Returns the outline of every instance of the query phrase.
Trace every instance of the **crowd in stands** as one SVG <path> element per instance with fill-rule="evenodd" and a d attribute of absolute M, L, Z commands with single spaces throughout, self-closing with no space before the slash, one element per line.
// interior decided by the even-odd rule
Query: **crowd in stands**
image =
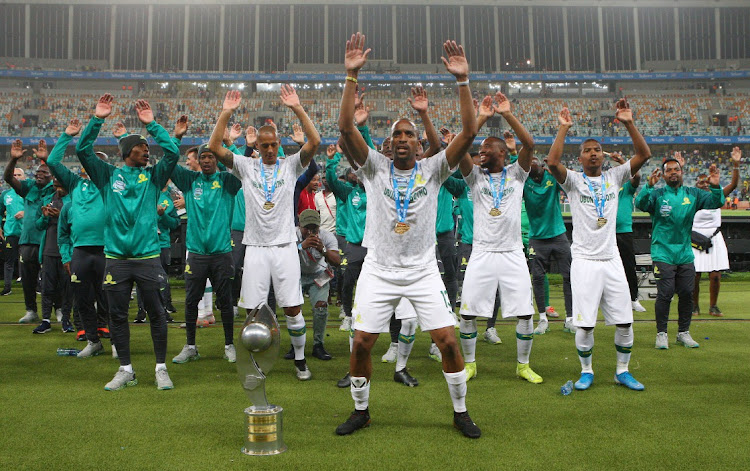
<path fill-rule="evenodd" d="M 748 129 L 742 118 L 742 113 L 750 108 L 750 101 L 747 94 L 738 93 L 725 96 L 687 95 L 665 93 L 627 96 L 646 136 L 722 136 L 747 135 Z M 94 100 L 99 93 L 46 91 L 44 96 L 33 96 L 29 93 L 3 93 L 0 99 L 0 127 L 10 135 L 37 136 L 58 136 L 70 118 L 90 111 L 87 104 Z M 533 98 L 513 101 L 529 130 L 534 136 L 554 136 L 557 128 L 556 110 L 567 105 L 575 121 L 570 136 L 626 136 L 625 129 L 617 124 L 612 112 L 613 98 Z M 212 92 L 200 88 L 180 92 L 179 99 L 175 95 L 176 87 L 162 90 L 143 90 L 138 95 L 152 102 L 157 120 L 171 123 L 184 113 L 191 117 L 191 135 L 206 138 L 212 129 L 215 111 L 211 106 Z M 386 89 L 374 89 L 367 92 L 372 114 L 371 133 L 376 138 L 386 137 L 394 116 L 417 116 L 402 95 Z M 275 90 L 250 94 L 234 118 L 260 126 L 262 119 L 273 118 L 281 129 L 291 128 L 294 118 L 292 113 L 278 104 Z M 336 113 L 339 105 L 338 88 L 308 89 L 301 88 L 299 94 L 324 137 L 337 134 Z M 452 94 L 440 88 L 427 89 L 435 121 L 451 129 L 458 126 Z M 113 116 L 130 128 L 138 126 L 134 108 L 117 109 Z M 488 129 L 493 133 L 505 126 L 499 119 L 488 122 Z M 727 116 L 727 123 L 712 123 L 713 115 L 720 112 Z M 126 96 L 132 99 L 133 91 L 125 91 Z M 474 94 L 483 97 L 483 90 Z"/>

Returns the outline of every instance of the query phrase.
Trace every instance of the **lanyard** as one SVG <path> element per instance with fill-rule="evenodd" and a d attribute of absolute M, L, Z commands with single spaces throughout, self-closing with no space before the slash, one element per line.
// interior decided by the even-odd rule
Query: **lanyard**
<path fill-rule="evenodd" d="M 405 222 L 407 211 L 410 201 L 410 199 L 415 182 L 415 177 L 418 164 L 415 164 L 408 182 L 406 190 L 402 201 L 395 175 L 393 162 L 391 163 L 390 170 L 394 192 L 394 197 L 398 221 L 402 223 Z"/>
<path fill-rule="evenodd" d="M 328 210 L 328 211 L 332 218 L 333 216 L 332 211 L 329 206 L 327 202 L 327 198 L 325 194 L 326 193 L 322 193 L 323 200 Z"/>
<path fill-rule="evenodd" d="M 272 185 L 270 191 L 269 190 L 267 181 L 265 176 L 264 165 L 261 161 L 260 164 L 260 168 L 261 178 L 263 182 L 264 191 L 265 197 L 267 202 L 271 202 L 274 193 L 276 188 L 279 167 L 281 162 L 277 159 L 272 177 Z"/>
<path fill-rule="evenodd" d="M 498 189 L 495 188 L 494 181 L 492 177 L 491 173 L 487 172 L 489 178 L 490 184 L 490 189 L 492 194 L 494 207 L 495 208 L 499 209 L 503 196 L 506 180 L 507 168 L 503 168 L 500 184 Z"/>
<path fill-rule="evenodd" d="M 605 198 L 605 182 L 604 175 L 601 176 L 601 200 L 598 196 L 594 189 L 591 181 L 585 173 L 582 174 L 587 184 L 592 196 L 597 212 L 599 218 L 604 218 Z"/>

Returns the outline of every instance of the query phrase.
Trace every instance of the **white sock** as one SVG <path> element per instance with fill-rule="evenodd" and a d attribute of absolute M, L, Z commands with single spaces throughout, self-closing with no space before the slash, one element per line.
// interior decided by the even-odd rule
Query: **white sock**
<path fill-rule="evenodd" d="M 120 368 L 124 370 L 129 373 L 133 373 L 133 369 L 132 364 L 128 364 L 128 365 L 121 366 Z"/>
<path fill-rule="evenodd" d="M 628 370 L 631 353 L 631 349 L 633 344 L 633 332 L 632 325 L 626 328 L 617 326 L 615 333 L 615 345 L 617 352 L 617 358 L 616 373 L 620 374 Z"/>
<path fill-rule="evenodd" d="M 155 369 L 156 370 L 154 371 L 165 370 L 166 372 L 167 368 L 165 363 L 156 363 Z"/>
<path fill-rule="evenodd" d="M 516 332 L 517 336 L 517 362 L 523 364 L 528 364 L 533 342 L 533 321 L 531 318 L 527 319 L 523 319 L 519 318 L 517 322 Z"/>
<path fill-rule="evenodd" d="M 592 364 L 592 352 L 594 344 L 594 338 L 593 329 L 589 330 L 578 328 L 575 335 L 575 341 L 582 369 L 582 373 L 593 373 Z"/>
<path fill-rule="evenodd" d="M 539 319 L 540 321 L 544 320 L 548 320 L 547 319 L 546 311 L 542 311 L 544 312 L 539 312 Z"/>
<path fill-rule="evenodd" d="M 356 377 L 352 376 L 350 388 L 352 397 L 355 403 L 355 410 L 366 410 L 369 405 L 370 382 L 364 377 Z"/>
<path fill-rule="evenodd" d="M 292 317 L 286 315 L 287 328 L 291 338 L 291 343 L 294 349 L 295 356 L 295 360 L 304 360 L 305 358 L 304 350 L 306 341 L 306 329 L 304 319 L 301 313 L 300 313 Z"/>
<path fill-rule="evenodd" d="M 460 342 L 461 344 L 465 362 L 474 362 L 475 358 L 477 335 L 477 326 L 476 319 L 468 320 L 461 317 L 459 322 Z"/>
<path fill-rule="evenodd" d="M 453 403 L 454 411 L 459 413 L 466 412 L 465 398 L 467 393 L 466 375 L 465 370 L 460 370 L 462 371 L 451 373 L 443 372 L 445 379 L 448 384 L 450 396 Z"/>
<path fill-rule="evenodd" d="M 413 347 L 413 343 L 415 339 L 415 335 L 417 324 L 416 319 L 407 319 L 402 321 L 402 324 L 398 339 L 396 368 L 395 371 L 400 371 L 407 367 L 406 366 L 408 359 Z"/>

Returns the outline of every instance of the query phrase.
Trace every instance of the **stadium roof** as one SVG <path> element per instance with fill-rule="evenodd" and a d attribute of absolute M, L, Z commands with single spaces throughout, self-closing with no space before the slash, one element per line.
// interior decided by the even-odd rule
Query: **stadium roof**
<path fill-rule="evenodd" d="M 582 6 L 623 7 L 748 7 L 748 0 L 602 0 L 526 0 L 521 4 L 516 0 L 468 0 L 461 2 L 461 5 L 518 6 Z M 159 0 L 160 5 L 168 4 L 179 5 L 197 4 L 201 5 L 214 4 L 218 5 L 239 4 L 317 4 L 370 5 L 374 4 L 385 5 L 425 5 L 424 0 L 332 0 L 322 1 L 316 0 L 305 2 L 285 0 Z M 110 4 L 125 7 L 130 4 L 154 4 L 153 0 L 126 0 L 122 1 L 110 0 L 64 0 L 56 3 L 61 4 Z M 31 4 L 49 4 L 51 0 L 0 0 L 0 3 Z M 456 0 L 430 0 L 428 5 L 456 5 Z"/>

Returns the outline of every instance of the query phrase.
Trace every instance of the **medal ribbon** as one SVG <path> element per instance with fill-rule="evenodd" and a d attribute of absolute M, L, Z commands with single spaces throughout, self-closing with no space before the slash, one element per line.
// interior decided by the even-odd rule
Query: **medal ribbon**
<path fill-rule="evenodd" d="M 605 182 L 604 175 L 601 176 L 601 200 L 598 196 L 594 189 L 591 181 L 585 173 L 582 174 L 587 184 L 592 196 L 599 218 L 604 218 L 605 198 Z"/>
<path fill-rule="evenodd" d="M 494 207 L 499 209 L 503 196 L 506 180 L 507 168 L 503 168 L 502 174 L 499 186 L 496 190 L 494 183 L 491 173 L 487 172 L 490 182 L 490 189 L 492 194 Z"/>
<path fill-rule="evenodd" d="M 390 170 L 393 188 L 394 190 L 394 197 L 398 222 L 404 223 L 406 219 L 407 211 L 410 201 L 410 199 L 415 182 L 415 177 L 418 164 L 415 164 L 408 182 L 406 190 L 401 201 L 401 193 L 399 192 L 398 185 L 395 175 L 394 166 L 391 162 Z"/>
<path fill-rule="evenodd" d="M 267 180 L 265 174 L 264 167 L 265 165 L 260 161 L 260 172 L 263 183 L 265 197 L 267 202 L 271 202 L 274 193 L 276 188 L 279 167 L 280 165 L 280 160 L 277 159 L 272 177 L 272 185 L 270 191 L 269 190 Z"/>

